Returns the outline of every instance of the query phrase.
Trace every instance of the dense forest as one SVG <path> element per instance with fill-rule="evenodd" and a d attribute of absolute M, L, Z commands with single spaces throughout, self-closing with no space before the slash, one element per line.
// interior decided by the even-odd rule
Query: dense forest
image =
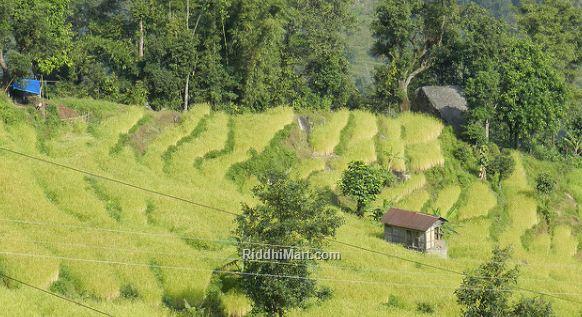
<path fill-rule="evenodd" d="M 7 0 L 0 3 L 0 62 L 4 87 L 19 78 L 34 76 L 50 81 L 48 95 L 72 95 L 148 106 L 153 109 L 187 110 L 194 103 L 206 102 L 230 111 L 261 111 L 280 105 L 314 109 L 365 108 L 380 112 L 408 111 L 414 90 L 422 85 L 455 85 L 464 88 L 470 109 L 464 137 L 477 144 L 491 140 L 503 146 L 530 149 L 541 146 L 541 151 L 579 153 L 582 132 L 580 98 L 581 7 L 575 0 L 515 1 L 493 0 L 383 1 L 317 0 L 216 0 L 59 0 L 25 1 Z"/>

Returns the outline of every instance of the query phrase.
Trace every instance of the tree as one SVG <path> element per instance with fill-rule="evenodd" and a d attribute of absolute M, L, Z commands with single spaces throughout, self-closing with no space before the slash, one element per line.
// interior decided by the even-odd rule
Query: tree
<path fill-rule="evenodd" d="M 410 111 L 409 86 L 415 78 L 432 67 L 445 38 L 453 31 L 457 18 L 456 1 L 450 0 L 429 1 L 417 0 L 408 1 L 390 0 L 384 0 L 379 5 L 376 12 L 376 19 L 372 26 L 374 36 L 376 40 L 372 50 L 375 56 L 383 58 L 387 61 L 386 66 L 377 69 L 377 73 L 385 73 L 374 77 L 385 79 L 381 81 L 376 81 L 377 90 L 388 91 L 388 101 L 399 101 L 401 105 L 401 111 Z"/>
<path fill-rule="evenodd" d="M 518 267 L 508 268 L 507 262 L 511 256 L 511 250 L 507 248 L 502 250 L 496 247 L 490 260 L 479 266 L 476 270 L 464 273 L 462 284 L 455 292 L 457 298 L 457 302 L 462 305 L 462 311 L 464 316 L 469 317 L 483 317 L 506 316 L 509 309 L 510 289 L 517 283 L 518 271 Z"/>
<path fill-rule="evenodd" d="M 536 298 L 522 298 L 514 307 L 512 312 L 512 316 L 527 317 L 549 317 L 554 316 L 553 309 L 551 303 L 547 301 L 540 297 Z"/>
<path fill-rule="evenodd" d="M 563 76 L 556 72 L 552 66 L 553 60 L 538 46 L 529 40 L 516 38 L 512 42 L 507 55 L 499 65 L 499 71 L 501 80 L 500 85 L 501 89 L 497 109 L 497 119 L 507 133 L 503 138 L 506 143 L 516 148 L 523 144 L 527 145 L 534 141 L 552 142 L 559 128 L 559 124 L 565 110 L 566 92 Z"/>
<path fill-rule="evenodd" d="M 323 194 L 311 188 L 307 182 L 291 180 L 285 176 L 276 175 L 254 189 L 254 193 L 260 203 L 253 207 L 243 204 L 243 213 L 236 218 L 237 226 L 236 233 L 238 244 L 238 253 L 244 260 L 242 285 L 247 294 L 254 302 L 256 307 L 270 314 L 282 316 L 286 310 L 299 306 L 316 293 L 316 284 L 314 279 L 310 278 L 313 269 L 316 264 L 315 260 L 308 258 L 298 258 L 280 259 L 269 261 L 244 261 L 245 250 L 252 248 L 253 252 L 270 250 L 274 252 L 289 250 L 289 245 L 296 254 L 305 252 L 311 254 L 325 245 L 325 239 L 334 235 L 343 220 L 327 204 Z M 275 276 L 293 276 L 298 278 L 273 277 Z"/>
<path fill-rule="evenodd" d="M 384 182 L 384 178 L 381 171 L 377 168 L 368 166 L 360 161 L 354 161 L 349 164 L 347 169 L 343 173 L 342 178 L 339 185 L 344 195 L 353 197 L 357 202 L 356 214 L 361 217 L 364 215 L 365 209 L 370 202 L 374 200 L 377 194 L 381 191 Z"/>
<path fill-rule="evenodd" d="M 0 67 L 2 71 L 2 81 L 6 84 L 16 77 L 21 76 L 35 74 L 49 75 L 61 67 L 70 63 L 69 53 L 71 46 L 71 25 L 67 21 L 69 10 L 69 0 L 26 0 L 22 1 L 6 0 L 0 4 Z"/>
<path fill-rule="evenodd" d="M 542 299 L 534 298 L 523 298 L 512 306 L 509 301 L 512 295 L 512 290 L 516 284 L 519 273 L 518 266 L 510 268 L 507 262 L 511 259 L 511 248 L 502 249 L 495 247 L 493 254 L 490 260 L 480 265 L 476 270 L 465 272 L 461 286 L 454 292 L 457 298 L 457 302 L 462 305 L 462 312 L 465 317 L 496 317 L 501 316 L 546 317 L 553 316 L 552 304 Z"/>
<path fill-rule="evenodd" d="M 575 0 L 545 0 L 541 1 L 529 0 L 521 0 L 518 9 L 517 21 L 520 29 L 525 33 L 531 37 L 532 41 L 536 43 L 542 47 L 543 51 L 552 55 L 554 60 L 553 64 L 557 69 L 566 73 L 569 81 L 575 80 L 575 76 L 574 72 L 579 65 L 582 59 L 582 30 L 579 25 L 582 25 L 582 7 L 576 5 Z"/>

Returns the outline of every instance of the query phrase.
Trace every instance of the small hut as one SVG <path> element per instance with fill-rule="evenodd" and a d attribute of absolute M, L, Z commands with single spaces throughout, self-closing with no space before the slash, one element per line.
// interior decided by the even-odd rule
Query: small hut
<path fill-rule="evenodd" d="M 386 241 L 401 244 L 408 248 L 423 252 L 440 254 L 446 257 L 447 249 L 443 236 L 442 225 L 448 221 L 444 218 L 427 214 L 395 208 L 391 208 L 387 213 L 383 215 L 381 221 L 384 225 L 384 237 Z"/>
<path fill-rule="evenodd" d="M 464 113 L 468 110 L 466 101 L 460 88 L 455 86 L 425 86 L 417 89 L 412 105 L 412 110 L 422 112 L 433 114 L 439 117 L 448 124 L 453 126 L 455 129 L 459 129 L 464 123 Z"/>

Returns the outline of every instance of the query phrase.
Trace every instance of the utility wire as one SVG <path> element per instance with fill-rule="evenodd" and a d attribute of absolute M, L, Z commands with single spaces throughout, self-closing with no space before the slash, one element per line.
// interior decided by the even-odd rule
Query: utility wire
<path fill-rule="evenodd" d="M 243 241 L 234 241 L 231 239 L 212 239 L 188 237 L 169 233 L 160 233 L 139 231 L 114 229 L 98 227 L 85 226 L 35 221 L 29 221 L 17 219 L 0 218 L 0 222 L 9 222 L 23 224 L 27 225 L 46 226 L 69 228 L 107 232 L 125 234 L 141 235 L 146 236 L 177 238 L 190 241 L 203 241 L 221 243 L 226 245 L 235 246 L 238 244 L 278 247 L 285 248 L 302 248 L 321 251 L 323 250 L 319 248 L 306 247 L 277 244 L 273 244 L 257 242 Z"/>
<path fill-rule="evenodd" d="M 123 185 L 146 192 L 188 203 L 193 205 L 228 214 L 238 216 L 238 214 L 223 209 L 210 206 L 172 195 L 163 193 L 118 180 L 79 169 L 34 156 L 13 150 L 2 147 L 0 147 L 1 150 L 30 159 L 35 160 L 59 167 L 95 177 L 98 178 Z M 464 276 L 465 274 L 461 272 L 433 265 L 423 263 L 419 261 L 409 259 L 402 257 L 365 248 L 345 242 L 328 238 L 327 240 L 346 246 L 364 251 L 386 256 L 413 263 L 423 266 Z M 557 296 L 547 293 L 529 289 L 522 288 L 517 286 L 513 289 L 547 296 L 566 301 L 580 303 L 582 302 L 575 301 Z"/>
<path fill-rule="evenodd" d="M 20 280 L 7 275 L 3 273 L 0 273 L 0 277 L 2 277 L 20 284 L 26 286 L 53 296 L 69 302 L 75 304 L 103 315 L 112 317 L 114 316 L 110 314 L 79 302 L 66 297 L 60 295 L 43 289 L 32 285 Z"/>
<path fill-rule="evenodd" d="M 366 248 L 355 245 L 342 241 L 329 239 L 330 241 L 353 248 L 359 249 L 363 251 L 369 252 L 409 262 L 422 266 L 428 267 L 439 270 L 463 276 L 465 276 L 465 273 L 458 271 L 437 266 L 420 262 L 420 261 L 413 260 L 398 256 Z M 566 301 L 570 301 L 575 303 L 582 304 L 582 302 L 572 300 L 557 296 L 553 293 L 548 293 L 516 286 L 513 287 L 513 288 L 521 291 L 528 292 L 540 295 L 543 295 Z"/>
<path fill-rule="evenodd" d="M 126 230 L 122 230 L 100 227 L 84 226 L 65 224 L 48 222 L 30 221 L 15 219 L 0 218 L 0 222 L 8 222 L 28 225 L 43 226 L 49 226 L 61 228 L 73 228 L 87 230 L 106 232 L 124 234 L 149 236 L 158 237 L 177 238 L 190 241 L 201 241 L 221 243 L 230 246 L 236 246 L 237 242 L 230 239 L 210 239 L 178 236 L 174 234 L 153 232 Z M 579 266 L 575 264 L 567 264 L 551 262 L 542 264 L 527 264 L 517 261 L 508 261 L 507 263 L 522 265 L 528 267 L 570 267 L 579 268 Z M 299 248 L 298 246 L 275 244 L 248 242 L 240 241 L 240 244 L 279 247 L 290 248 Z M 483 262 L 475 259 L 458 259 L 461 261 Z M 305 248 L 308 249 L 323 251 L 319 248 Z M 325 250 L 328 252 L 339 252 L 339 250 Z M 352 249 L 353 252 L 359 252 L 362 250 L 356 249 Z M 151 252 L 158 254 L 171 254 L 166 252 L 167 253 Z M 124 249 L 122 250 L 132 251 L 132 249 Z M 38 242 L 42 243 L 42 241 L 30 241 L 33 242 Z M 106 249 L 109 247 L 101 247 Z"/>
<path fill-rule="evenodd" d="M 97 249 L 101 249 L 120 252 L 138 253 L 145 254 L 168 255 L 179 258 L 193 258 L 193 255 L 179 254 L 166 252 L 148 251 L 142 249 L 106 247 L 98 245 L 91 245 L 75 243 L 66 243 L 51 241 L 45 241 L 25 239 L 16 239 L 8 238 L 3 241 L 11 241 L 35 243 L 46 246 L 63 246 L 75 248 Z M 263 263 L 267 263 L 276 265 L 310 267 L 318 267 L 314 264 L 287 262 L 275 260 L 262 260 L 246 259 L 236 256 L 224 258 L 225 257 L 209 256 L 208 255 L 200 256 L 196 255 L 196 257 L 201 257 L 207 259 L 221 259 L 227 261 L 232 261 L 239 260 L 244 262 Z M 376 272 L 397 274 L 420 275 L 432 275 L 449 276 L 453 273 L 419 272 L 406 271 L 400 270 L 378 269 L 373 269 L 365 268 L 363 272 Z M 329 264 L 327 261 L 319 264 L 323 266 L 335 269 L 341 269 L 345 270 L 351 268 Z M 526 278 L 522 278 L 522 280 L 550 282 L 558 282 L 560 281 L 549 279 Z M 492 279 L 491 277 L 479 276 L 472 276 L 479 279 Z M 495 279 L 504 279 L 502 278 L 492 278 Z M 71 248 L 66 249 L 71 251 Z"/>
<path fill-rule="evenodd" d="M 87 171 L 41 158 L 17 151 L 1 147 L 0 146 L 0 150 L 14 154 L 23 157 L 66 169 L 87 175 L 100 179 L 119 184 L 136 189 L 153 194 L 164 197 L 169 198 L 183 202 L 200 207 L 209 209 L 226 214 L 234 216 L 238 216 L 238 214 L 227 210 L 203 204 L 187 199 L 153 190 L 119 180 Z"/>
<path fill-rule="evenodd" d="M 284 278 L 304 280 L 312 280 L 358 284 L 387 285 L 391 285 L 407 287 L 428 288 L 443 289 L 441 288 L 452 289 L 457 289 L 457 287 L 451 286 L 433 285 L 406 283 L 401 283 L 365 280 L 341 279 L 326 277 L 308 277 L 293 275 L 270 274 L 262 273 L 244 272 L 221 270 L 202 269 L 186 266 L 159 265 L 153 264 L 127 262 L 92 259 L 67 257 L 46 255 L 30 253 L 25 253 L 5 251 L 0 251 L 0 254 L 18 256 L 44 258 L 50 258 L 73 261 L 93 263 L 141 267 L 182 270 L 190 271 L 215 273 L 246 276 L 261 276 L 275 278 Z M 558 292 L 544 294 L 561 295 L 582 296 L 582 293 Z M 511 292 L 516 289 L 511 288 L 505 289 L 490 289 L 491 291 L 504 292 Z M 473 290 L 483 290 L 483 288 L 465 288 Z M 565 298 L 560 298 L 567 301 L 578 302 Z M 525 289 L 519 291 L 526 292 L 531 292 Z"/>

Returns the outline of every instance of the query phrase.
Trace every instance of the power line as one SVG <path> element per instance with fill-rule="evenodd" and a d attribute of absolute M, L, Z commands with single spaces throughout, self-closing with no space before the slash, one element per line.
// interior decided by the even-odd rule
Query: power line
<path fill-rule="evenodd" d="M 163 254 L 181 258 L 192 258 L 191 255 L 154 251 L 146 251 L 142 249 L 128 248 L 122 248 L 106 247 L 98 245 L 91 245 L 75 243 L 66 243 L 51 241 L 45 241 L 25 239 L 12 239 L 10 238 L 3 241 L 14 241 L 36 243 L 42 245 L 58 245 L 76 248 L 99 249 L 124 252 L 148 254 Z M 284 262 L 276 260 L 265 260 L 243 259 L 239 257 L 228 257 L 228 258 L 204 255 L 204 256 L 195 255 L 199 257 L 210 259 L 221 259 L 228 261 L 240 260 L 244 262 L 264 263 L 268 263 L 276 265 L 293 266 L 318 267 L 314 264 Z M 399 270 L 379 269 L 373 269 L 365 268 L 364 272 L 376 272 L 397 274 L 420 275 L 424 275 L 428 274 L 444 276 L 450 276 L 451 273 L 419 272 L 415 272 Z M 348 269 L 350 268 L 340 266 L 332 265 L 326 262 L 318 264 L 323 266 L 335 269 Z M 553 282 L 559 282 L 552 279 L 522 278 L 522 280 Z M 477 276 L 473 275 L 473 277 L 480 279 L 503 279 L 483 276 Z"/>
<path fill-rule="evenodd" d="M 188 237 L 169 233 L 160 233 L 139 231 L 114 229 L 98 227 L 85 226 L 35 221 L 29 221 L 17 219 L 0 218 L 0 222 L 9 222 L 30 225 L 59 227 L 66 228 L 74 228 L 78 229 L 98 231 L 115 233 L 126 234 L 160 237 L 177 238 L 192 241 L 203 241 L 221 243 L 226 245 L 235 246 L 238 244 L 278 247 L 287 248 L 302 248 L 321 251 L 322 249 L 318 248 L 287 245 L 245 241 L 234 241 L 231 239 L 212 239 Z"/>
<path fill-rule="evenodd" d="M 0 147 L 0 150 L 2 150 L 27 158 L 74 171 L 123 185 L 150 193 L 188 203 L 197 206 L 206 208 L 231 215 L 238 216 L 237 214 L 226 210 L 202 204 L 186 199 L 152 190 L 111 178 L 58 163 L 16 151 Z M 353 248 L 386 256 L 413 263 L 423 266 L 460 275 L 464 276 L 465 273 L 429 264 L 422 263 L 422 262 L 365 248 L 345 242 L 339 241 L 340 240 L 326 239 Z M 514 289 L 552 297 L 557 299 L 579 303 L 579 302 L 556 296 L 551 294 L 519 287 L 515 286 Z"/>
<path fill-rule="evenodd" d="M 270 274 L 262 273 L 243 272 L 220 270 L 202 269 L 186 266 L 163 265 L 140 263 L 116 261 L 67 257 L 27 253 L 4 251 L 0 251 L 0 254 L 18 256 L 45 258 L 52 258 L 64 260 L 103 264 L 130 266 L 167 269 L 171 269 L 191 271 L 216 273 L 236 275 L 247 276 L 260 276 L 276 278 L 285 278 L 305 280 L 313 280 L 359 284 L 392 285 L 407 287 L 428 288 L 443 289 L 441 288 L 454 289 L 458 287 L 450 286 L 405 283 L 401 283 L 378 281 L 362 280 L 340 279 L 328 277 L 308 277 L 293 275 Z M 558 292 L 551 292 L 544 295 L 559 295 L 582 296 L 582 293 Z M 511 288 L 506 289 L 491 289 L 492 291 L 503 292 L 511 292 L 516 289 Z M 482 290 L 484 288 L 467 288 L 465 289 Z M 560 298 L 567 301 L 578 302 L 565 298 Z M 523 292 L 529 292 L 529 290 L 519 290 Z"/>
<path fill-rule="evenodd" d="M 433 265 L 420 262 L 420 261 L 413 260 L 398 256 L 362 247 L 345 242 L 340 241 L 336 240 L 330 240 L 336 243 L 354 248 L 373 253 L 413 263 L 422 266 L 428 267 L 439 270 L 463 276 L 465 276 L 465 273 Z M 548 293 L 524 288 L 516 286 L 515 285 L 514 289 L 526 292 L 535 293 L 533 294 L 543 295 L 566 301 L 569 301 L 577 303 L 582 304 L 582 302 L 572 300 L 553 295 L 552 293 Z"/>
<path fill-rule="evenodd" d="M 136 189 L 153 194 L 164 197 L 169 198 L 183 202 L 200 207 L 209 209 L 234 216 L 238 216 L 238 214 L 227 210 L 195 202 L 191 200 L 153 190 L 119 180 L 87 171 L 41 158 L 17 151 L 1 147 L 0 146 L 0 150 L 1 150 L 23 157 L 41 162 L 55 166 L 73 171 L 111 182 L 119 184 Z"/>
<path fill-rule="evenodd" d="M 12 281 L 16 282 L 22 285 L 26 286 L 53 296 L 69 302 L 75 304 L 103 315 L 112 317 L 114 316 L 110 314 L 79 302 L 66 297 L 60 295 L 43 289 L 32 285 L 18 279 L 12 277 L 0 272 L 0 276 Z"/>

